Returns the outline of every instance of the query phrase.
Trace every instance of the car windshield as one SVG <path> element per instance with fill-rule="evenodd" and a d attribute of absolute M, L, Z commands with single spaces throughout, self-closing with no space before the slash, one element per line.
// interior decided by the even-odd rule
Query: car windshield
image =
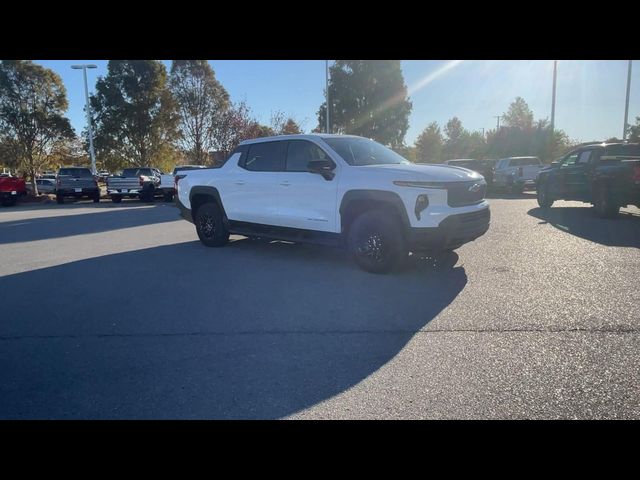
<path fill-rule="evenodd" d="M 88 178 L 93 176 L 90 169 L 85 168 L 61 168 L 58 175 L 65 176 L 70 176 L 78 178 Z"/>
<path fill-rule="evenodd" d="M 342 138 L 334 137 L 328 137 L 323 140 L 350 165 L 355 166 L 395 164 L 410 164 L 410 162 L 390 149 L 372 140 L 363 138 L 353 137 L 346 137 Z"/>

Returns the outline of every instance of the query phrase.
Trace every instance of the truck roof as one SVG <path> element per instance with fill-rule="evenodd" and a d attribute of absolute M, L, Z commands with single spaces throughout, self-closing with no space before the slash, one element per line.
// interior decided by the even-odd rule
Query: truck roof
<path fill-rule="evenodd" d="M 263 142 L 267 141 L 271 141 L 287 139 L 295 140 L 296 139 L 304 139 L 311 140 L 309 139 L 328 138 L 365 138 L 358 136 L 354 135 L 332 134 L 314 133 L 309 134 L 302 134 L 280 135 L 265 137 L 261 137 L 242 141 L 239 145 L 244 145 Z"/>

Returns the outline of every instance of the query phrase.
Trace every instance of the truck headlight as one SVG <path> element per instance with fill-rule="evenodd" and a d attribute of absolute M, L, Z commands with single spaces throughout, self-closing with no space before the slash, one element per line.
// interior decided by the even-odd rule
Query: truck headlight
<path fill-rule="evenodd" d="M 419 194 L 416 200 L 415 207 L 414 211 L 418 220 L 422 219 L 421 218 L 420 214 L 428 207 L 429 203 L 428 195 L 424 194 Z"/>

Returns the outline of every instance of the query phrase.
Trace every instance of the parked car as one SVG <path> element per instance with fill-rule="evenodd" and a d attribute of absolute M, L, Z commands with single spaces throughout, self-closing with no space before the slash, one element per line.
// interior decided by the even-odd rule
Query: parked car
<path fill-rule="evenodd" d="M 83 198 L 90 198 L 97 204 L 100 200 L 100 189 L 92 172 L 89 168 L 81 167 L 62 167 L 58 172 L 56 183 L 56 199 L 58 204 L 63 204 L 66 197 L 73 197 L 77 199 Z"/>
<path fill-rule="evenodd" d="M 620 208 L 630 205 L 640 206 L 640 144 L 634 143 L 601 143 L 603 144 L 588 145 L 572 150 L 559 160 L 539 172 L 537 193 L 538 203 L 542 208 L 550 208 L 556 200 L 575 200 L 593 204 L 596 214 L 601 217 L 616 217 Z"/>
<path fill-rule="evenodd" d="M 230 233 L 346 247 L 360 267 L 370 272 L 383 273 L 391 270 L 407 257 L 409 251 L 430 253 L 436 255 L 451 251 L 483 235 L 489 228 L 490 217 L 489 204 L 485 199 L 486 183 L 478 173 L 445 165 L 416 165 L 375 141 L 355 136 L 313 134 L 270 137 L 243 141 L 221 168 L 197 170 L 176 175 L 178 190 L 177 204 L 184 218 L 194 223 L 201 242 L 206 246 L 218 247 L 227 243 Z"/>
<path fill-rule="evenodd" d="M 40 179 L 37 179 L 36 182 L 39 193 L 51 194 L 55 194 L 56 190 L 56 180 L 48 178 L 44 178 Z"/>
<path fill-rule="evenodd" d="M 56 187 L 56 179 L 41 178 L 37 178 L 36 181 L 37 188 L 39 193 L 44 194 L 55 193 Z M 31 183 L 27 181 L 26 186 L 28 193 L 32 193 L 33 188 Z"/>
<path fill-rule="evenodd" d="M 121 175 L 107 177 L 107 192 L 114 203 L 120 203 L 123 197 L 134 198 L 139 198 L 141 201 L 150 202 L 154 201 L 155 196 L 162 193 L 157 187 L 160 185 L 161 173 L 158 169 L 151 167 L 136 167 L 132 168 L 127 168 L 122 171 Z"/>
<path fill-rule="evenodd" d="M 22 178 L 12 176 L 5 171 L 0 177 L 0 203 L 4 206 L 13 206 L 17 202 L 18 198 L 27 194 L 26 183 L 24 179 Z"/>
<path fill-rule="evenodd" d="M 534 156 L 524 156 L 522 157 L 511 157 L 500 160 L 496 163 L 493 182 L 495 187 L 505 188 L 512 193 L 521 193 L 526 189 L 535 189 L 538 172 L 544 167 L 539 158 Z"/>
<path fill-rule="evenodd" d="M 479 173 L 483 176 L 488 184 L 491 184 L 493 180 L 493 170 L 494 166 L 491 162 L 491 160 L 461 159 L 453 159 L 444 162 L 445 164 L 469 169 Z"/>
<path fill-rule="evenodd" d="M 99 182 L 106 183 L 107 178 L 111 175 L 110 174 L 108 171 L 101 171 L 97 173 L 98 180 Z"/>

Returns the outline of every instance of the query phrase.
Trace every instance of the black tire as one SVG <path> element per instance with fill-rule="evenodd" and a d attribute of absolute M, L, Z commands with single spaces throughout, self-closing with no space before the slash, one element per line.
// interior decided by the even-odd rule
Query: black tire
<path fill-rule="evenodd" d="M 153 202 L 154 200 L 155 192 L 153 188 L 148 188 L 150 189 L 143 190 L 139 197 L 141 201 L 148 203 Z"/>
<path fill-rule="evenodd" d="M 93 202 L 95 203 L 99 203 L 100 201 L 100 196 L 99 194 L 93 197 Z"/>
<path fill-rule="evenodd" d="M 164 196 L 164 201 L 168 203 L 173 201 L 174 194 L 172 193 L 166 193 Z"/>
<path fill-rule="evenodd" d="M 112 202 L 115 203 L 120 203 L 122 201 L 122 197 L 118 195 L 112 195 L 111 198 Z"/>
<path fill-rule="evenodd" d="M 619 213 L 620 205 L 615 202 L 610 188 L 605 185 L 601 185 L 596 188 L 594 194 L 594 207 L 596 215 L 601 218 L 615 218 Z"/>
<path fill-rule="evenodd" d="M 230 234 L 224 222 L 223 214 L 218 206 L 213 201 L 202 205 L 198 208 L 195 214 L 195 222 L 196 230 L 200 240 L 205 246 L 212 247 L 220 247 L 227 244 Z"/>
<path fill-rule="evenodd" d="M 64 202 L 64 197 L 61 195 L 56 195 L 56 200 L 58 204 L 63 204 Z"/>
<path fill-rule="evenodd" d="M 540 184 L 542 185 L 538 185 L 536 192 L 538 205 L 542 208 L 545 209 L 551 208 L 554 202 L 553 198 L 550 197 L 548 185 L 544 184 Z"/>
<path fill-rule="evenodd" d="M 9 207 L 13 206 L 17 203 L 17 199 L 16 196 L 10 196 L 2 199 L 2 206 Z"/>
<path fill-rule="evenodd" d="M 357 265 L 364 270 L 373 273 L 387 273 L 399 267 L 409 254 L 402 232 L 401 224 L 386 212 L 372 211 L 365 212 L 356 218 L 349 228 L 347 242 L 349 251 Z"/>

